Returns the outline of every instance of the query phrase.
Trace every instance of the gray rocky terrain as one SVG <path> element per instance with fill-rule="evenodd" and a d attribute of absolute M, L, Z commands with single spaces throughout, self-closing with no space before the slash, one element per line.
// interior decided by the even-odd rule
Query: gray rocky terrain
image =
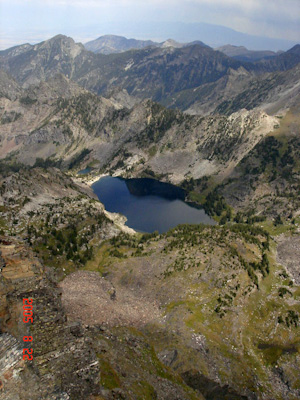
<path fill-rule="evenodd" d="M 137 104 L 130 109 L 123 107 L 116 99 L 107 99 L 91 94 L 59 74 L 45 82 L 24 89 L 20 97 L 12 101 L 5 97 L 1 99 L 3 109 L 2 116 L 0 157 L 16 162 L 33 165 L 38 158 L 75 166 L 78 159 L 78 165 L 85 159 L 105 170 L 120 170 L 132 175 L 137 175 L 148 168 L 156 176 L 166 174 L 170 182 L 179 183 L 187 177 L 199 178 L 205 175 L 226 175 L 255 145 L 263 137 L 271 131 L 278 122 L 277 118 L 269 116 L 261 110 L 241 110 L 228 116 L 202 117 L 185 115 L 178 111 L 168 110 L 148 100 Z"/>
<path fill-rule="evenodd" d="M 239 61 L 197 43 L 182 47 L 171 41 L 160 47 L 150 47 L 111 54 L 95 54 L 62 34 L 34 46 L 26 44 L 0 52 L 0 400 L 7 400 L 221 400 L 296 400 L 300 398 L 299 285 L 300 168 L 299 117 L 299 45 L 280 55 L 249 63 Z M 103 174 L 135 178 L 148 177 L 178 185 L 185 191 L 186 200 L 205 210 L 216 221 L 215 225 L 181 225 L 166 233 L 138 233 L 125 226 L 126 217 L 107 212 L 89 186 Z M 32 325 L 23 323 L 23 298 L 33 298 L 34 321 Z M 23 361 L 23 336 L 32 335 L 33 361 Z M 77 173 L 84 167 L 91 171 L 84 176 Z"/>
<path fill-rule="evenodd" d="M 288 51 L 277 56 L 252 63 L 238 61 L 208 47 L 196 42 L 184 47 L 172 47 L 170 42 L 161 47 L 149 47 L 138 50 L 130 50 L 123 53 L 109 54 L 95 54 L 85 49 L 83 45 L 63 35 L 58 35 L 53 38 L 33 46 L 27 44 L 0 52 L 0 67 L 10 74 L 21 84 L 26 87 L 31 84 L 50 78 L 59 73 L 75 81 L 85 88 L 102 95 L 117 88 L 126 89 L 128 93 L 141 99 L 149 98 L 169 105 L 172 101 L 173 97 L 181 95 L 181 101 L 176 105 L 185 110 L 191 100 L 189 95 L 184 101 L 185 90 L 196 89 L 203 85 L 216 82 L 234 71 L 244 69 L 255 77 L 267 73 L 278 71 L 288 71 L 300 62 L 299 47 L 295 46 Z"/>

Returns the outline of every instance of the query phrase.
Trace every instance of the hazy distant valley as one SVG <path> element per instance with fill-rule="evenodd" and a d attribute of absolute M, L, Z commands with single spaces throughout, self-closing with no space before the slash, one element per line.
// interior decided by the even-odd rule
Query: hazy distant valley
<path fill-rule="evenodd" d="M 225 399 L 298 399 L 300 395 L 300 344 L 299 340 L 300 252 L 300 136 L 300 44 L 285 52 L 250 51 L 243 47 L 229 46 L 214 50 L 199 41 L 183 44 L 170 40 L 160 43 L 127 39 L 111 35 L 101 37 L 83 46 L 62 34 L 36 45 L 25 44 L 0 52 L 0 153 L 1 183 L 0 248 L 2 256 L 0 319 L 3 336 L 0 367 L 1 383 L 0 399 Z M 107 213 L 89 185 L 103 174 L 133 178 L 147 177 L 174 184 L 185 190 L 186 200 L 204 209 L 217 225 L 182 225 L 166 233 L 137 234 L 126 225 L 123 215 Z M 34 361 L 31 366 L 23 362 L 20 341 L 27 328 L 20 321 L 23 296 L 34 298 L 35 321 L 32 326 Z M 78 175 L 78 171 L 88 167 L 88 174 Z"/>

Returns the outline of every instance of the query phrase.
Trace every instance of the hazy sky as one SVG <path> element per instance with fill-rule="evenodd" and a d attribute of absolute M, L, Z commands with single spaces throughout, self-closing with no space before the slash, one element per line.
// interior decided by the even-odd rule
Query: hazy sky
<path fill-rule="evenodd" d="M 137 0 L 0 0 L 0 45 L 2 49 L 17 44 L 28 42 L 32 43 L 40 41 L 59 33 L 71 35 L 77 40 L 85 41 L 107 33 L 121 34 L 126 35 L 130 30 L 130 25 L 138 21 L 184 22 L 188 23 L 197 22 L 203 22 L 225 26 L 246 33 L 270 37 L 300 41 L 300 0 L 162 0 L 149 0 L 145 1 Z M 152 39 L 165 40 L 158 31 Z M 135 35 L 143 38 L 142 33 Z M 144 38 L 150 38 L 148 33 Z"/>

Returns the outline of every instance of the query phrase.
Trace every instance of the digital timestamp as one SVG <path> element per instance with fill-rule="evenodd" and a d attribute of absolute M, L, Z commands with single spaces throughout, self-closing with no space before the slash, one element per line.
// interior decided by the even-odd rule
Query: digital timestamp
<path fill-rule="evenodd" d="M 24 298 L 23 301 L 23 322 L 26 323 L 33 323 L 33 299 Z M 33 359 L 33 349 L 24 348 L 23 351 L 23 360 L 27 360 L 32 361 Z M 31 342 L 33 341 L 33 337 L 31 336 L 23 336 L 23 341 L 26 342 Z"/>

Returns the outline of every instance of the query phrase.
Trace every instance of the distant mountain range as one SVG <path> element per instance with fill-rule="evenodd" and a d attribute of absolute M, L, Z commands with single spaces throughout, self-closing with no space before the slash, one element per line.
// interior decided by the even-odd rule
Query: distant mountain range
<path fill-rule="evenodd" d="M 187 43 L 181 43 L 172 39 L 161 42 L 156 42 L 149 40 L 145 40 L 127 39 L 126 37 L 114 35 L 105 35 L 84 44 L 86 49 L 95 53 L 104 54 L 109 54 L 125 52 L 125 51 L 137 49 L 142 49 L 148 47 L 165 48 L 169 47 L 180 48 L 191 46 L 197 44 L 201 46 L 210 47 L 201 41 L 195 41 Z M 219 51 L 239 61 L 252 62 L 267 58 L 274 57 L 284 52 L 282 51 L 275 52 L 268 50 L 249 50 L 243 46 L 236 46 L 228 44 L 220 47 L 215 48 L 215 50 Z"/>
<path fill-rule="evenodd" d="M 32 31 L 29 26 L 27 31 L 15 29 L 10 31 L 2 32 L 1 38 L 0 49 L 5 49 L 14 45 L 22 43 L 20 39 L 24 38 L 23 42 L 28 41 L 35 44 L 60 32 L 68 36 L 74 37 L 79 41 L 85 43 L 93 39 L 108 33 L 115 36 L 139 39 L 143 42 L 161 43 L 167 38 L 171 38 L 177 42 L 182 43 L 191 43 L 199 39 L 214 49 L 228 44 L 236 46 L 243 46 L 250 50 L 261 51 L 269 50 L 275 52 L 279 50 L 285 51 L 297 44 L 297 40 L 290 40 L 252 35 L 241 32 L 235 30 L 224 26 L 200 22 L 194 23 L 182 22 L 141 20 L 136 18 L 135 20 L 129 21 L 120 20 L 113 23 L 104 19 L 97 24 L 78 26 L 68 29 L 64 23 L 60 28 L 56 27 L 51 30 L 37 31 Z"/>
<path fill-rule="evenodd" d="M 125 52 L 126 51 L 136 49 L 141 49 L 147 47 L 157 47 L 164 48 L 169 47 L 180 48 L 192 45 L 197 44 L 207 47 L 209 47 L 200 41 L 195 41 L 191 43 L 180 43 L 172 39 L 169 39 L 165 41 L 160 43 L 149 40 L 144 40 L 128 39 L 122 36 L 112 35 L 105 35 L 93 40 L 88 42 L 84 45 L 86 49 L 94 52 L 95 53 L 108 54 Z"/>
<path fill-rule="evenodd" d="M 255 62 L 242 62 L 229 57 L 202 44 L 197 44 L 176 48 L 168 43 L 159 47 L 150 47 L 107 55 L 94 53 L 85 49 L 83 45 L 66 36 L 58 35 L 51 39 L 33 46 L 26 44 L 0 52 L 0 97 L 10 100 L 10 106 L 6 106 L 6 100 L 2 100 L 5 111 L 1 120 L 3 136 L 2 157 L 6 154 L 7 148 L 17 150 L 22 146 L 19 162 L 33 163 L 36 157 L 45 158 L 55 153 L 59 159 L 72 158 L 80 150 L 93 149 L 101 134 L 101 158 L 101 166 L 115 158 L 115 153 L 121 150 L 128 141 L 135 148 L 127 147 L 130 153 L 135 154 L 138 149 L 158 144 L 162 148 L 175 140 L 175 131 L 181 146 L 182 135 L 190 135 L 194 125 L 199 128 L 205 118 L 204 129 L 211 133 L 210 138 L 211 144 L 202 144 L 207 152 L 213 152 L 216 140 L 213 133 L 227 126 L 229 142 L 232 134 L 239 132 L 237 119 L 241 116 L 251 122 L 251 129 L 255 129 L 256 123 L 263 125 L 265 111 L 271 116 L 280 110 L 300 104 L 300 44 L 284 53 Z M 175 110 L 169 110 L 146 99 L 158 102 L 170 108 L 176 108 L 189 114 L 198 114 L 195 118 Z M 183 179 L 186 172 L 179 169 L 176 173 Z M 210 127 L 211 120 L 220 125 Z M 270 117 L 268 124 L 272 125 L 275 121 Z M 156 172 L 164 173 L 161 165 Z M 107 97 L 98 97 L 88 91 Z M 147 126 L 150 119 L 154 126 Z M 164 132 L 162 143 L 160 132 Z M 254 109 L 255 114 L 247 114 Z"/>
<path fill-rule="evenodd" d="M 248 50 L 246 47 L 242 46 L 236 46 L 228 44 L 214 49 L 222 52 L 228 56 L 236 59 L 240 61 L 247 61 L 251 62 L 260 60 L 265 58 L 274 57 L 284 52 L 281 51 L 275 52 L 268 50 L 254 51 L 256 50 Z"/>
<path fill-rule="evenodd" d="M 67 32 L 71 36 L 92 38 L 100 36 L 98 33 L 104 34 L 108 32 L 112 34 L 117 35 L 146 40 L 150 39 L 156 42 L 161 42 L 166 38 L 171 38 L 180 43 L 190 43 L 199 39 L 211 47 L 215 48 L 229 44 L 237 46 L 243 46 L 251 50 L 270 50 L 275 52 L 279 50 L 285 51 L 292 47 L 297 43 L 296 41 L 252 35 L 240 32 L 224 26 L 200 22 L 195 23 L 162 21 L 141 21 L 136 19 L 135 21 L 127 22 L 121 21 L 117 24 L 113 25 L 109 22 L 102 21 L 101 24 L 79 28 L 73 32 Z"/>
<path fill-rule="evenodd" d="M 107 54 L 123 52 L 128 50 L 135 49 L 139 49 L 150 46 L 157 46 L 157 43 L 150 40 L 144 40 L 128 39 L 124 37 L 115 35 L 104 35 L 94 40 L 90 41 L 85 44 L 85 48 L 96 53 Z"/>

